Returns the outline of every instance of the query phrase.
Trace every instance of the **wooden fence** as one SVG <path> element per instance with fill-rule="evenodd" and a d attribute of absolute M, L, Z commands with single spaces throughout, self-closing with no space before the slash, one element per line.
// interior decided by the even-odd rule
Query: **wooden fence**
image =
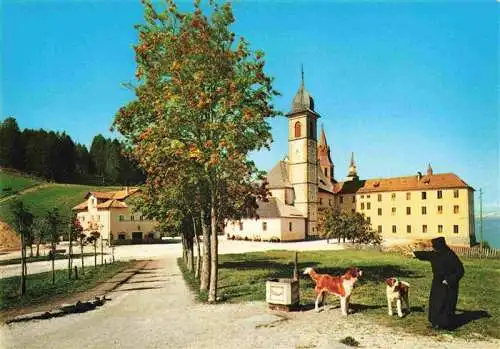
<path fill-rule="evenodd" d="M 475 247 L 470 248 L 468 247 L 451 247 L 452 250 L 458 255 L 464 257 L 487 258 L 500 258 L 500 249 L 491 249 Z"/>

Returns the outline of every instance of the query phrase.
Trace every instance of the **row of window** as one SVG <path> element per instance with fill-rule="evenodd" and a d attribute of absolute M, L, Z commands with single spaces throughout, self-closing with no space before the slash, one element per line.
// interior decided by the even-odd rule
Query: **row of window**
<path fill-rule="evenodd" d="M 93 221 L 100 221 L 101 216 L 99 215 L 95 215 L 97 216 L 90 216 L 90 220 Z M 119 221 L 123 221 L 127 220 L 126 217 L 127 216 L 121 215 L 119 217 Z M 133 215 L 131 215 L 129 220 L 134 222 L 136 217 Z M 142 215 L 138 217 L 139 221 L 143 221 L 145 219 Z M 83 223 L 85 220 L 85 216 L 81 216 L 80 218 Z"/>
<path fill-rule="evenodd" d="M 319 200 L 319 204 L 322 205 L 323 205 L 323 200 L 321 197 Z M 332 199 L 329 199 L 328 202 L 329 206 L 332 206 Z"/>
<path fill-rule="evenodd" d="M 421 232 L 423 233 L 427 233 L 428 231 L 428 225 L 422 225 L 421 228 Z M 459 232 L 459 226 L 457 225 L 453 225 L 453 233 L 458 234 Z M 439 233 L 443 233 L 443 225 L 437 225 L 437 232 Z M 412 233 L 412 226 L 407 224 L 406 228 L 406 232 L 408 233 Z M 396 225 L 392 225 L 392 233 L 397 233 L 397 227 Z M 377 230 L 379 233 L 383 233 L 382 225 L 378 225 Z"/>
<path fill-rule="evenodd" d="M 344 201 L 343 199 L 345 198 L 342 196 L 340 196 L 340 200 L 339 198 L 341 205 Z M 355 203 L 356 202 L 355 197 L 356 196 L 352 196 L 352 203 Z"/>
<path fill-rule="evenodd" d="M 263 231 L 267 231 L 267 222 L 262 222 L 262 229 Z M 243 231 L 244 227 L 243 222 L 239 222 L 239 230 L 242 231 Z M 292 222 L 289 222 L 289 231 L 291 232 L 293 227 Z M 314 229 L 313 230 L 314 232 Z"/>
<path fill-rule="evenodd" d="M 455 198 L 459 198 L 459 191 L 460 190 L 457 189 L 453 190 L 453 197 Z M 421 192 L 421 199 L 426 201 L 427 197 L 427 193 L 428 192 L 425 191 Z M 436 195 L 437 199 L 442 199 L 442 190 L 437 190 Z M 406 200 L 411 200 L 411 198 L 412 192 L 406 192 Z M 382 194 L 377 194 L 377 201 L 382 201 Z M 395 200 L 396 198 L 396 193 L 391 193 L 391 200 Z M 360 195 L 361 199 L 364 199 L 365 195 Z M 370 195 L 366 195 L 366 198 L 370 198 Z M 340 199 L 342 204 L 342 196 Z"/>
<path fill-rule="evenodd" d="M 443 211 L 443 206 L 438 204 L 437 209 L 437 213 L 442 215 Z M 453 213 L 458 215 L 459 211 L 459 205 L 454 205 L 453 208 Z M 426 216 L 427 212 L 427 207 L 422 205 L 421 210 L 421 214 Z M 411 207 L 406 207 L 406 213 L 407 215 L 411 215 Z M 396 213 L 396 207 L 392 207 L 391 211 L 391 215 L 395 215 Z M 379 216 L 382 216 L 382 208 L 377 208 L 377 212 Z M 371 207 L 370 203 L 366 203 L 366 209 L 370 211 Z M 361 203 L 361 210 L 365 210 L 365 203 Z"/>
<path fill-rule="evenodd" d="M 100 221 L 100 215 L 95 215 L 97 216 L 90 216 L 90 221 Z M 85 216 L 81 216 L 80 219 L 83 223 L 85 220 Z"/>
<path fill-rule="evenodd" d="M 119 221 L 123 221 L 128 220 L 125 218 L 127 217 L 123 215 L 119 215 Z M 135 218 L 137 218 L 133 215 L 131 215 L 129 220 L 131 221 L 135 221 Z M 142 215 L 138 217 L 140 222 L 144 220 L 144 218 Z"/>
<path fill-rule="evenodd" d="M 133 240 L 142 239 L 143 239 L 144 236 L 142 232 L 133 232 L 130 234 Z M 118 234 L 118 240 L 125 240 L 126 238 L 126 233 L 122 232 Z M 155 233 L 153 232 L 149 232 L 145 237 L 152 239 L 155 237 Z"/>

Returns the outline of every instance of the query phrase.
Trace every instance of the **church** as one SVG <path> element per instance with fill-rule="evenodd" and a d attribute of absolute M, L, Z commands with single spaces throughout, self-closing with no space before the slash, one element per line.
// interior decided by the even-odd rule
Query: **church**
<path fill-rule="evenodd" d="M 257 217 L 227 222 L 223 233 L 229 238 L 262 241 L 298 241 L 318 237 L 317 216 L 319 207 L 339 208 L 343 211 L 356 211 L 364 214 L 374 229 L 380 232 L 385 242 L 405 242 L 415 239 L 428 239 L 443 235 L 450 244 L 458 246 L 469 246 L 475 243 L 474 217 L 474 189 L 453 173 L 434 174 L 430 163 L 424 176 L 420 171 L 414 175 L 400 177 L 384 178 L 360 179 L 354 158 L 352 153 L 347 176 L 337 182 L 325 132 L 322 126 L 319 135 L 319 141 L 317 132 L 319 115 L 316 111 L 314 99 L 305 88 L 303 74 L 301 84 L 292 102 L 291 111 L 286 114 L 288 121 L 288 154 L 268 172 L 267 178 L 270 195 L 268 202 L 258 202 Z"/>

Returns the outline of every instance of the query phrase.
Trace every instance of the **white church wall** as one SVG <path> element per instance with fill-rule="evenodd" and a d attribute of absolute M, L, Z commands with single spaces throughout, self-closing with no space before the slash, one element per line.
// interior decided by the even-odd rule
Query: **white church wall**
<path fill-rule="evenodd" d="M 305 222 L 304 218 L 286 218 L 247 219 L 239 221 L 229 221 L 224 230 L 224 234 L 229 238 L 242 239 L 264 241 L 278 240 L 282 241 L 303 240 L 305 237 Z M 242 224 L 243 230 L 240 229 L 240 222 Z"/>
<path fill-rule="evenodd" d="M 282 235 L 281 241 L 305 240 L 305 218 L 281 218 L 281 226 L 282 232 L 281 237 Z"/>
<path fill-rule="evenodd" d="M 281 239 L 281 225 L 280 218 L 267 218 L 263 219 L 243 219 L 240 221 L 232 221 L 227 224 L 224 231 L 225 235 L 229 235 L 231 239 L 233 235 L 237 239 L 245 239 L 245 237 L 249 240 L 262 240 Z M 242 226 L 243 229 L 240 229 L 240 222 Z"/>

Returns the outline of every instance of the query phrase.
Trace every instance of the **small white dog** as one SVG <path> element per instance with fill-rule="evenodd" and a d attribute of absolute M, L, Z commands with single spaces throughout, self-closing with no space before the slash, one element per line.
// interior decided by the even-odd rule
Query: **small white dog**
<path fill-rule="evenodd" d="M 396 276 L 391 278 L 385 279 L 386 287 L 386 293 L 388 305 L 388 313 L 391 317 L 393 315 L 392 304 L 394 300 L 396 301 L 398 316 L 403 318 L 402 306 L 402 302 L 404 302 L 407 313 L 410 311 L 408 295 L 410 284 L 404 281 L 400 281 Z"/>

